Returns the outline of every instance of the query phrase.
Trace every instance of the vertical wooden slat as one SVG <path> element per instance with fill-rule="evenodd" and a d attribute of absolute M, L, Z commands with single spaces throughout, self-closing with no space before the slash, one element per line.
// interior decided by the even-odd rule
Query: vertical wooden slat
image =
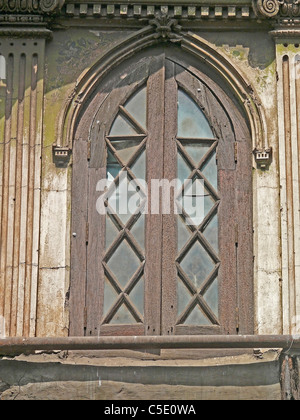
<path fill-rule="evenodd" d="M 252 178 L 251 179 L 252 157 L 250 151 L 251 140 L 250 136 L 242 141 L 238 142 L 237 169 L 236 196 L 236 219 L 238 223 L 237 242 L 237 283 L 239 332 L 241 334 L 253 334 L 254 318 L 254 301 L 252 281 L 253 277 L 253 221 Z"/>
<path fill-rule="evenodd" d="M 106 168 L 95 169 L 89 168 L 89 175 L 88 209 L 88 231 L 89 229 L 88 240 L 89 244 L 87 258 L 87 280 L 86 297 L 87 319 L 87 335 L 92 336 L 96 336 L 100 334 L 100 324 L 103 311 L 104 289 L 104 270 L 102 262 L 105 254 L 105 215 L 101 215 L 98 213 L 96 208 L 97 194 L 96 187 L 99 180 L 106 179 Z"/>
<path fill-rule="evenodd" d="M 177 253 L 177 217 L 174 213 L 174 188 L 170 189 L 170 214 L 163 214 L 162 249 L 162 334 L 167 335 L 174 334 L 177 314 L 177 275 L 175 261 Z M 164 144 L 164 179 L 170 182 L 177 178 L 177 149 L 176 145 L 177 125 L 177 84 L 175 78 L 175 64 L 166 59 L 165 103 L 165 121 Z"/>
<path fill-rule="evenodd" d="M 221 263 L 219 273 L 220 306 L 219 310 L 221 325 L 225 334 L 236 334 L 237 328 L 236 310 L 237 306 L 237 261 L 236 238 L 236 225 L 235 192 L 236 172 L 231 170 L 221 169 L 219 172 L 219 188 L 221 199 L 219 209 L 219 252 Z"/>
<path fill-rule="evenodd" d="M 163 147 L 164 125 L 164 87 L 165 79 L 164 54 L 153 59 L 152 65 L 151 74 L 148 80 L 148 138 L 146 151 L 147 183 L 151 187 L 151 179 L 163 179 Z M 151 207 L 149 213 L 146 218 L 146 255 L 145 278 L 145 316 L 146 324 L 145 326 L 147 335 L 159 335 L 161 332 L 161 281 L 162 247 L 162 214 L 151 214 Z M 148 204 L 151 206 L 151 190 L 148 189 Z"/>
<path fill-rule="evenodd" d="M 71 231 L 72 235 L 71 242 L 72 246 L 71 269 L 70 306 L 70 336 L 83 336 L 85 332 L 85 318 L 86 288 L 86 274 L 87 264 L 86 235 L 87 213 L 88 172 L 87 143 L 84 139 L 74 139 L 73 158 L 77 163 L 80 173 L 73 174 L 72 187 L 72 220 Z"/>

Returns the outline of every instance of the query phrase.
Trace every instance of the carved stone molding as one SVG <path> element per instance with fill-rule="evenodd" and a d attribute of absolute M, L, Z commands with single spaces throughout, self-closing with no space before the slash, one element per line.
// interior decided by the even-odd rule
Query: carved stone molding
<path fill-rule="evenodd" d="M 277 16 L 280 10 L 280 5 L 284 1 L 280 0 L 256 0 L 258 1 L 254 1 L 254 7 L 258 15 L 267 18 L 273 18 Z"/>
<path fill-rule="evenodd" d="M 176 27 L 179 21 L 194 20 L 236 20 L 272 19 L 277 20 L 291 19 L 300 17 L 300 0 L 252 0 L 252 4 L 244 1 L 240 5 L 238 1 L 234 4 L 225 0 L 212 5 L 211 1 L 207 3 L 203 0 L 196 6 L 187 5 L 183 0 L 182 5 L 179 1 L 174 5 L 165 5 L 157 4 L 150 0 L 148 5 L 144 0 L 139 4 L 135 1 L 129 4 L 125 4 L 120 2 L 115 2 L 111 0 L 102 3 L 101 0 L 89 3 L 78 0 L 73 2 L 69 0 L 0 0 L 0 15 L 26 16 L 54 16 L 59 14 L 63 16 L 84 18 L 89 17 L 118 18 L 153 19 L 152 24 L 157 27 L 157 32 L 160 38 L 169 38 L 170 33 L 175 31 L 171 29 Z"/>
<path fill-rule="evenodd" d="M 53 156 L 53 160 L 56 166 L 59 167 L 67 167 L 68 164 L 70 160 L 71 154 L 72 152 L 70 148 L 68 147 L 57 146 L 55 143 L 52 148 Z"/>
<path fill-rule="evenodd" d="M 259 17 L 270 18 L 275 18 L 278 20 L 285 20 L 286 18 L 291 19 L 295 18 L 300 17 L 300 0 L 254 0 L 253 5 L 254 9 Z"/>
<path fill-rule="evenodd" d="M 256 163 L 258 168 L 262 170 L 268 169 L 269 165 L 270 166 L 272 159 L 272 148 L 268 147 L 269 148 L 255 148 L 253 152 L 255 157 Z"/>
<path fill-rule="evenodd" d="M 65 0 L 0 0 L 0 13 L 12 14 L 17 15 L 28 15 L 51 14 L 59 12 L 64 4 Z"/>
<path fill-rule="evenodd" d="M 257 19 L 252 7 L 251 6 L 251 0 L 233 3 L 227 4 L 225 0 L 214 4 L 210 1 L 200 0 L 197 5 L 192 5 L 186 0 L 172 2 L 162 5 L 162 1 L 149 0 L 148 4 L 145 0 L 139 2 L 136 0 L 129 2 L 113 2 L 115 1 L 102 2 L 98 0 L 98 2 L 84 3 L 79 0 L 67 0 L 64 8 L 61 13 L 69 17 L 83 18 L 88 17 L 116 19 L 145 19 L 156 18 L 157 14 L 166 15 L 171 19 L 179 20 L 184 22 L 188 21 L 225 20 L 229 20 L 248 21 Z"/>
<path fill-rule="evenodd" d="M 181 38 L 177 33 L 181 32 L 182 27 L 178 24 L 178 20 L 170 18 L 166 12 L 165 14 L 161 13 L 157 13 L 155 19 L 149 20 L 149 24 L 155 28 L 156 32 L 155 38 L 160 39 L 166 41 L 170 40 L 174 42 L 180 42 Z"/>

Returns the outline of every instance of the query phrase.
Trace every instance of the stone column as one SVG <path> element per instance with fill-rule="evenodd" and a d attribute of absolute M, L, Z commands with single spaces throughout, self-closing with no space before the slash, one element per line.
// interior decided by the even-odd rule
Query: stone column
<path fill-rule="evenodd" d="M 298 334 L 300 330 L 300 219 L 300 158 L 299 154 L 300 150 L 300 6 L 298 0 L 254 0 L 254 7 L 259 18 L 268 19 L 274 29 L 269 33 L 274 37 L 276 54 L 277 70 L 277 94 L 278 116 L 278 139 L 280 182 L 281 228 L 281 254 L 282 276 L 282 296 L 283 334 Z"/>
<path fill-rule="evenodd" d="M 268 20 L 273 30 L 269 33 L 274 37 L 276 55 L 277 73 L 278 136 L 280 192 L 281 230 L 281 260 L 282 274 L 281 278 L 282 302 L 282 322 L 284 334 L 298 334 L 300 330 L 300 218 L 300 159 L 299 155 L 300 149 L 300 6 L 298 0 L 253 0 L 254 8 L 259 18 Z"/>
<path fill-rule="evenodd" d="M 40 225 L 41 167 L 41 158 L 43 123 L 44 67 L 45 41 L 51 33 L 43 24 L 44 8 L 50 6 L 50 2 L 15 1 L 11 3 L 5 0 L 0 3 L 0 326 L 0 334 L 8 336 L 36 336 L 36 326 L 38 282 Z"/>
<path fill-rule="evenodd" d="M 300 333 L 300 234 L 300 186 L 300 161 L 299 157 L 300 147 L 300 50 L 300 30 L 293 31 L 280 29 L 273 32 L 275 38 L 276 48 L 278 83 L 278 107 L 279 141 L 280 185 L 281 209 L 281 233 L 282 255 L 282 295 L 283 317 L 283 333 Z"/>

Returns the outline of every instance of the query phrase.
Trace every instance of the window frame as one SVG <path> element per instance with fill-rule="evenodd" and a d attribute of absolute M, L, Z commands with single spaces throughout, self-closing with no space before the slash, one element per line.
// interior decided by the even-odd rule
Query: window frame
<path fill-rule="evenodd" d="M 85 112 L 79 125 L 88 123 L 91 128 L 89 139 L 76 138 L 74 142 L 74 161 L 72 195 L 72 232 L 80 231 L 85 240 L 78 241 L 78 235 L 72 239 L 71 292 L 71 312 L 70 335 L 115 335 L 222 334 L 253 333 L 253 264 L 252 241 L 252 193 L 251 170 L 251 143 L 249 131 L 235 105 L 226 94 L 213 80 L 213 76 L 208 76 L 196 68 L 195 61 L 169 48 L 158 48 L 155 55 L 153 48 L 146 55 L 142 54 L 123 66 L 102 85 L 106 87 L 100 91 L 104 102 L 108 91 L 113 89 L 115 75 L 118 79 L 127 66 L 127 74 L 132 74 L 140 63 L 139 76 L 128 89 L 124 85 L 122 98 L 118 89 L 114 94 L 115 112 L 108 115 L 96 105 L 96 95 Z M 115 117 L 120 103 L 126 101 L 149 77 L 150 91 L 149 104 L 164 103 L 166 97 L 166 120 L 161 124 L 156 124 L 157 130 L 148 141 L 154 148 L 147 159 L 148 176 L 157 171 L 157 165 L 162 145 L 155 142 L 165 133 L 170 133 L 165 138 L 165 146 L 169 144 L 166 150 L 171 150 L 175 135 L 171 109 L 175 107 L 174 86 L 174 76 L 171 67 L 161 70 L 161 57 L 165 54 L 173 62 L 183 66 L 188 70 L 187 74 L 192 75 L 200 80 L 209 97 L 204 106 L 190 88 L 189 92 L 198 105 L 203 107 L 207 117 L 213 127 L 221 125 L 214 124 L 214 113 L 207 113 L 213 103 L 223 110 L 219 141 L 225 143 L 230 136 L 228 133 L 229 127 L 235 135 L 226 146 L 227 154 L 218 155 L 218 164 L 222 174 L 222 190 L 226 197 L 232 197 L 233 190 L 237 196 L 232 198 L 242 204 L 243 214 L 236 213 L 236 222 L 232 223 L 232 212 L 224 209 L 220 226 L 220 236 L 229 234 L 221 226 L 231 226 L 230 233 L 231 248 L 223 251 L 227 262 L 222 264 L 222 269 L 231 280 L 222 291 L 220 298 L 224 303 L 220 308 L 221 328 L 180 326 L 174 329 L 174 313 L 170 309 L 174 300 L 174 276 L 170 275 L 175 269 L 167 262 L 173 260 L 174 250 L 170 245 L 169 238 L 159 237 L 163 221 L 171 226 L 175 222 L 167 215 L 158 215 L 158 220 L 147 226 L 146 241 L 156 241 L 158 245 L 148 261 L 152 278 L 160 274 L 152 272 L 157 267 L 164 266 L 161 286 L 160 282 L 152 283 L 146 280 L 145 297 L 145 316 L 148 326 L 133 326 L 100 327 L 101 310 L 103 291 L 100 281 L 95 281 L 100 272 L 103 279 L 103 269 L 95 255 L 101 255 L 105 239 L 103 234 L 105 230 L 103 222 L 97 223 L 95 210 L 89 208 L 88 201 L 92 198 L 95 183 L 106 175 L 104 160 L 104 143 L 98 141 L 100 136 L 104 138 Z M 174 179 L 174 154 L 165 158 L 171 163 L 165 167 L 160 161 L 162 177 Z M 234 189 L 227 184 L 233 180 L 235 170 L 239 172 L 238 181 Z M 97 124 L 100 115 L 105 122 L 104 127 Z M 84 200 L 79 191 L 89 191 Z M 151 80 L 152 75 L 161 72 L 161 78 L 156 77 Z M 188 90 L 188 86 L 181 81 L 183 89 Z M 158 303 L 153 304 L 153 295 Z M 86 285 L 82 280 L 86 274 Z M 234 254 L 234 264 L 230 264 Z M 170 174 L 166 168 L 172 168 Z M 76 171 L 81 176 L 76 178 Z M 82 223 L 83 218 L 87 224 Z"/>

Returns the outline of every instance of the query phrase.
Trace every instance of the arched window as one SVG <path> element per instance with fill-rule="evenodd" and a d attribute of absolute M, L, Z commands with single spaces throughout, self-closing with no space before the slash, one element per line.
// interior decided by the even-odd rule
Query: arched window
<path fill-rule="evenodd" d="M 241 115 L 224 92 L 205 75 L 190 66 L 185 66 L 170 53 L 162 52 L 145 57 L 115 72 L 99 90 L 82 120 L 82 124 L 90 124 L 90 139 L 75 139 L 74 154 L 72 229 L 73 233 L 71 284 L 71 335 L 81 335 L 232 334 L 240 332 L 252 332 L 252 293 L 251 146 L 248 132 Z M 85 241 L 76 232 L 83 232 L 83 217 L 87 221 Z"/>

